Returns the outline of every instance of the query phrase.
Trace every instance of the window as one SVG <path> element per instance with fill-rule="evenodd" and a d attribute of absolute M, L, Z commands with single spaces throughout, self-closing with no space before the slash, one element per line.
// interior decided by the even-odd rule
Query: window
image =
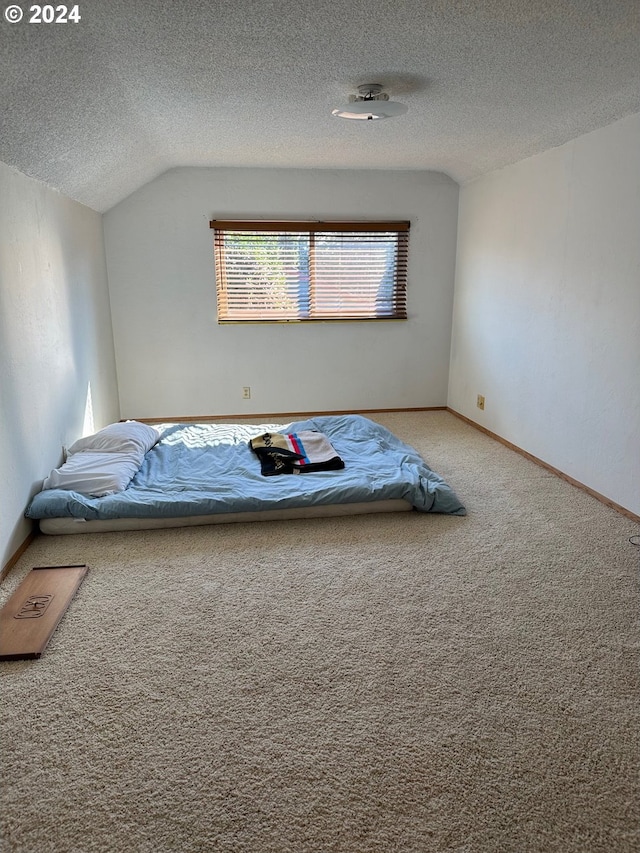
<path fill-rule="evenodd" d="M 218 322 L 281 322 L 374 319 L 406 319 L 406 282 L 409 222 L 304 222 L 230 221 L 214 220 L 209 223 L 215 234 L 214 242 Z"/>

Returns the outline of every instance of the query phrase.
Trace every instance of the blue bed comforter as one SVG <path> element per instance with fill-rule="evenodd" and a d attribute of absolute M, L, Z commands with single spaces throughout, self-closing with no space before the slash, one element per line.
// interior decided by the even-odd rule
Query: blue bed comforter
<path fill-rule="evenodd" d="M 440 476 L 430 469 L 417 452 L 379 424 L 360 416 L 323 416 L 287 424 L 229 425 L 216 423 L 196 424 L 164 424 L 158 427 L 162 438 L 146 455 L 139 471 L 125 490 L 105 497 L 92 498 L 73 491 L 54 489 L 43 491 L 35 496 L 26 512 L 27 517 L 38 519 L 62 517 L 94 519 L 178 517 L 396 499 L 405 499 L 418 511 L 466 515 L 465 509 L 454 492 Z M 306 429 L 317 430 L 325 434 L 346 465 L 342 470 L 270 477 L 262 477 L 259 461 L 248 445 L 250 439 L 266 431 L 295 432 Z"/>

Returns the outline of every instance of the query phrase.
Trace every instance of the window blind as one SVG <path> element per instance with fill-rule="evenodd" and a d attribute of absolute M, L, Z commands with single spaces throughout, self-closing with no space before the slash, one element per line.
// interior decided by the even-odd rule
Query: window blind
<path fill-rule="evenodd" d="M 211 220 L 210 226 L 214 231 L 214 246 L 218 320 L 222 322 L 287 322 L 323 320 L 407 319 L 406 292 L 409 222 L 288 222 Z"/>

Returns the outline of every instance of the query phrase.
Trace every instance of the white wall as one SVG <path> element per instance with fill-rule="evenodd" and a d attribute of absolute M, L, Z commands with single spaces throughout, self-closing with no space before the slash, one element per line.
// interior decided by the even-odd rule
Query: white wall
<path fill-rule="evenodd" d="M 0 565 L 4 565 L 32 529 L 22 516 L 31 496 L 40 488 L 43 479 L 61 460 L 61 446 L 70 444 L 92 426 L 87 404 L 90 387 L 94 426 L 98 428 L 119 417 L 101 215 L 0 164 L 0 412 L 2 439 L 0 443 Z"/>
<path fill-rule="evenodd" d="M 633 512 L 640 515 L 640 114 L 603 129 L 583 136 L 563 146 L 479 179 L 461 190 L 449 398 L 449 406 Z M 476 394 L 486 395 L 485 412 L 476 407 Z"/>
<path fill-rule="evenodd" d="M 172 170 L 151 182 L 105 214 L 104 222 L 122 417 L 165 417 L 446 405 L 454 271 L 458 186 L 439 173 L 185 168 Z M 383 219 L 411 219 L 408 321 L 380 322 L 217 326 L 212 236 L 210 218 Z M 252 387 L 252 400 L 241 400 L 242 385 Z"/>

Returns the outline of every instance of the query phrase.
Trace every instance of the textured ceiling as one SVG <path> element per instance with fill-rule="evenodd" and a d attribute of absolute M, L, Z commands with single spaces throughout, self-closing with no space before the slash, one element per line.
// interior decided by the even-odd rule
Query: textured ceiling
<path fill-rule="evenodd" d="M 243 0 L 79 0 L 80 24 L 30 24 L 27 0 L 17 0 L 26 13 L 21 23 L 0 22 L 0 160 L 97 210 L 104 211 L 154 177 L 176 165 L 323 168 L 426 169 L 443 171 L 460 183 L 640 111 L 640 0 Z M 350 122 L 333 117 L 330 110 L 364 82 L 382 82 L 392 97 L 409 105 L 406 116 L 377 122 Z"/>

